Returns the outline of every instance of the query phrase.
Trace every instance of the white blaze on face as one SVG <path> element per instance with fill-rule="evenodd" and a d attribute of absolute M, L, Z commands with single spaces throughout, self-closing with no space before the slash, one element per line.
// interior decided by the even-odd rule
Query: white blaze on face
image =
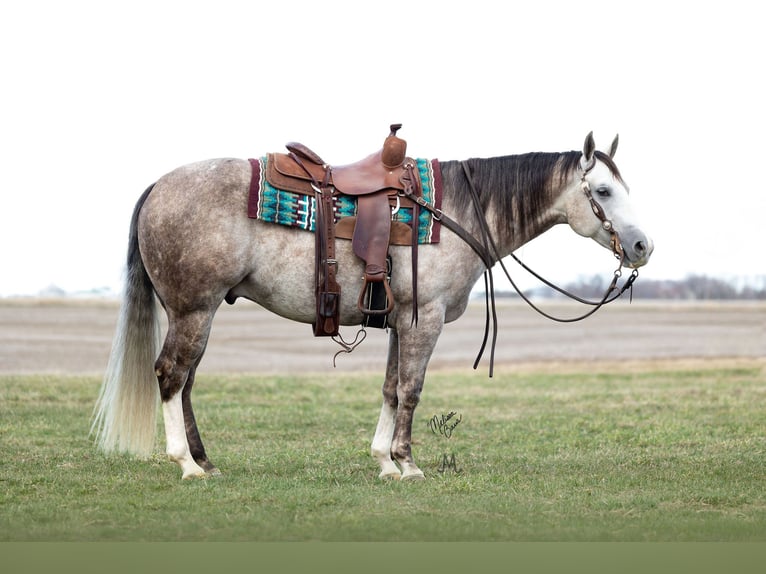
<path fill-rule="evenodd" d="M 653 249 L 653 242 L 644 232 L 631 203 L 627 187 L 619 178 L 615 176 L 606 164 L 596 159 L 594 166 L 584 176 L 593 198 L 601 207 L 606 217 L 611 223 L 618 234 L 626 256 L 625 265 L 636 267 L 646 264 Z M 592 239 L 607 249 L 611 249 L 611 233 L 605 228 L 603 223 L 595 213 L 583 189 L 583 181 L 577 177 L 562 198 L 562 209 L 571 228 L 578 234 Z"/>

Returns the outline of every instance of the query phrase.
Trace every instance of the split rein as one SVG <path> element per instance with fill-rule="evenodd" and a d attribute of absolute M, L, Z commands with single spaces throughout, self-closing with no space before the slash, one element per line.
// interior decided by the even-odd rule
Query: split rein
<path fill-rule="evenodd" d="M 469 185 L 472 201 L 480 229 L 481 242 L 456 222 L 418 197 L 409 195 L 406 188 L 404 194 L 415 201 L 422 207 L 432 212 L 435 219 L 455 233 L 479 255 L 486 267 L 484 275 L 486 304 L 486 317 L 484 337 L 473 368 L 476 369 L 488 342 L 490 321 L 492 322 L 493 332 L 490 353 L 489 377 L 493 377 L 495 348 L 497 339 L 497 318 L 492 268 L 495 263 L 499 263 L 508 280 L 521 298 L 536 311 L 548 319 L 564 323 L 570 323 L 582 320 L 592 315 L 604 305 L 618 299 L 626 290 L 630 289 L 632 299 L 632 286 L 639 275 L 636 268 L 618 291 L 617 284 L 622 274 L 625 256 L 618 233 L 600 205 L 593 196 L 586 176 L 595 163 L 593 159 L 584 167 L 580 182 L 581 188 L 597 218 L 601 221 L 603 229 L 610 233 L 612 250 L 619 263 L 612 280 L 600 301 L 590 301 L 569 292 L 546 280 L 527 266 L 514 253 L 510 254 L 520 266 L 550 288 L 580 303 L 594 307 L 580 316 L 569 318 L 556 317 L 540 309 L 518 287 L 505 266 L 490 232 L 486 217 L 480 203 L 479 195 L 466 162 L 462 160 L 461 165 Z"/>

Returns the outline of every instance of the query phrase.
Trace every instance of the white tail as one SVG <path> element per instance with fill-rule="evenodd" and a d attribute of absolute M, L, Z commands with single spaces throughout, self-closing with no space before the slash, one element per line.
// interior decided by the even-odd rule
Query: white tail
<path fill-rule="evenodd" d="M 154 369 L 159 339 L 159 325 L 153 288 L 140 255 L 137 238 L 137 220 L 140 209 L 152 188 L 149 187 L 136 205 L 131 224 L 125 292 L 109 361 L 94 412 L 91 433 L 95 435 L 97 445 L 106 452 L 118 451 L 148 456 L 154 448 L 159 397 L 159 391 Z"/>

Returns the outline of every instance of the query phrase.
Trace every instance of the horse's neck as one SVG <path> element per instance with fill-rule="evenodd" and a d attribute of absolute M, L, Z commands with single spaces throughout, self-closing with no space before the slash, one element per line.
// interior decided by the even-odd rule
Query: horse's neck
<path fill-rule="evenodd" d="M 572 177 L 560 178 L 557 170 L 552 170 L 547 179 L 554 183 L 544 188 L 533 190 L 513 188 L 520 183 L 511 176 L 505 177 L 502 173 L 489 177 L 485 170 L 497 169 L 493 162 L 511 162 L 518 158 L 524 160 L 527 156 L 512 156 L 505 158 L 471 161 L 474 183 L 480 196 L 484 215 L 501 257 L 505 257 L 518 248 L 547 231 L 556 224 L 565 222 L 564 198 L 574 184 Z M 481 227 L 476 218 L 473 202 L 467 200 L 471 195 L 470 187 L 463 170 L 462 162 L 450 162 L 448 177 L 452 184 L 454 196 L 445 195 L 445 214 L 455 209 L 466 228 L 478 238 Z M 546 154 L 549 164 L 565 154 Z M 520 163 L 519 168 L 529 167 Z"/>
<path fill-rule="evenodd" d="M 559 202 L 554 202 L 536 218 L 531 226 L 512 237 L 507 246 L 507 255 L 534 239 L 545 233 L 557 224 L 565 223 L 564 211 L 558 208 Z M 564 187 L 561 190 L 557 190 L 557 198 L 563 195 Z"/>

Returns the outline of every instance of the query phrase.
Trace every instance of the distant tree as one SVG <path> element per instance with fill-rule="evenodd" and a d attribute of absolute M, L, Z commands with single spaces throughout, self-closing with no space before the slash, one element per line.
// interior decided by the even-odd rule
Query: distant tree
<path fill-rule="evenodd" d="M 750 282 L 742 280 L 729 281 L 719 278 L 702 275 L 692 274 L 681 280 L 656 280 L 639 278 L 634 285 L 633 297 L 643 299 L 700 300 L 761 300 L 766 299 L 766 281 L 762 277 Z M 564 286 L 566 290 L 581 297 L 594 299 L 602 296 L 607 286 L 606 279 L 600 276 L 581 277 L 581 278 Z"/>

